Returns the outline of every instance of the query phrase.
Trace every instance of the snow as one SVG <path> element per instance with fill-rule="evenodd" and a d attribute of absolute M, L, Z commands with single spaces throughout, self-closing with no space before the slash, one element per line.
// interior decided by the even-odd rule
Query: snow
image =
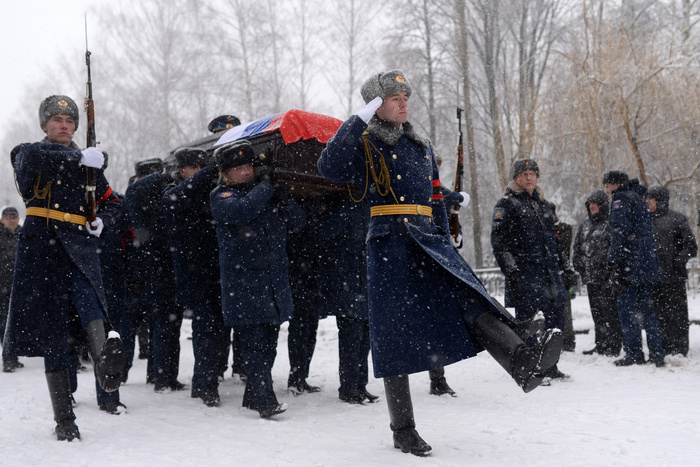
<path fill-rule="evenodd" d="M 0 465 L 103 466 L 243 465 L 286 466 L 436 466 L 649 465 L 697 465 L 700 450 L 698 385 L 700 381 L 700 326 L 692 324 L 690 357 L 670 356 L 664 369 L 649 365 L 618 368 L 612 365 L 613 358 L 582 355 L 582 351 L 593 347 L 593 333 L 577 334 L 576 353 L 563 353 L 559 369 L 573 376 L 569 382 L 558 382 L 525 395 L 485 351 L 475 358 L 446 367 L 446 378 L 459 397 L 430 396 L 428 374 L 412 375 L 411 380 L 418 432 L 434 449 L 429 458 L 416 457 L 393 448 L 382 382 L 371 377 L 367 390 L 382 397 L 378 403 L 359 406 L 338 401 L 337 329 L 333 317 L 321 321 L 309 382 L 323 387 L 322 393 L 293 396 L 286 392 L 288 366 L 286 325 L 282 330 L 273 375 L 279 400 L 288 403 L 289 411 L 271 420 L 260 419 L 257 413 L 240 407 L 244 384 L 228 375 L 220 387 L 221 407 L 209 408 L 186 391 L 157 394 L 145 381 L 145 360 L 136 360 L 127 384 L 121 388 L 121 398 L 129 412 L 115 417 L 97 409 L 92 372 L 80 372 L 75 411 L 83 440 L 69 443 L 55 441 L 52 413 L 40 358 L 20 358 L 26 367 L 13 373 L 0 373 Z M 180 381 L 190 382 L 193 363 L 189 320 L 183 324 Z M 578 331 L 593 328 L 586 296 L 573 300 L 574 326 Z M 700 297 L 689 294 L 691 320 L 700 319 Z"/>

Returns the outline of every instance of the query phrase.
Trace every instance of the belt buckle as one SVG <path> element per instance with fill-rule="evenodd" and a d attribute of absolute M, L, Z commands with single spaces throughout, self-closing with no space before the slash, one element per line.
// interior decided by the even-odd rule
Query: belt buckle
<path fill-rule="evenodd" d="M 416 211 L 417 215 L 423 215 L 423 213 L 424 207 L 421 205 L 417 205 L 416 207 Z"/>
<path fill-rule="evenodd" d="M 71 214 L 69 213 L 64 213 L 63 218 L 64 222 L 70 222 L 71 218 Z"/>

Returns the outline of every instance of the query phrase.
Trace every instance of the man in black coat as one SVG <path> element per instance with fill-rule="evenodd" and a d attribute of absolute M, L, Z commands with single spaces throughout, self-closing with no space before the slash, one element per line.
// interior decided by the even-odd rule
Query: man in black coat
<path fill-rule="evenodd" d="M 511 175 L 512 180 L 501 199 L 495 205 L 492 222 L 491 241 L 495 257 L 506 278 L 505 305 L 514 307 L 517 321 L 530 321 L 539 310 L 544 313 L 546 329 L 564 329 L 567 294 L 563 281 L 561 271 L 569 268 L 559 254 L 556 238 L 554 205 L 545 199 L 542 190 L 537 186 L 540 172 L 537 163 L 532 159 L 517 159 L 512 166 Z M 557 379 L 568 378 L 555 365 L 547 371 L 546 376 Z"/>
<path fill-rule="evenodd" d="M 185 315 L 192 318 L 192 344 L 195 358 L 191 396 L 202 399 L 205 405 L 212 407 L 219 406 L 218 381 L 220 353 L 223 348 L 222 342 L 226 337 L 221 309 L 218 252 L 215 222 L 211 212 L 209 197 L 217 182 L 218 172 L 215 167 L 208 163 L 209 158 L 205 152 L 195 148 L 182 148 L 175 152 L 178 184 L 167 189 L 162 198 L 162 206 L 172 252 L 176 285 L 176 302 L 185 308 Z"/>
<path fill-rule="evenodd" d="M 646 202 L 651 213 L 655 240 L 661 275 L 661 283 L 652 285 L 652 298 L 657 316 L 663 344 L 666 354 L 680 354 L 687 356 L 689 345 L 689 321 L 686 288 L 687 273 L 686 264 L 689 259 L 697 255 L 697 243 L 686 217 L 676 211 L 669 209 L 670 194 L 666 187 L 655 185 L 648 188 L 646 195 Z"/>
<path fill-rule="evenodd" d="M 19 227 L 19 217 L 17 209 L 10 206 L 3 208 L 0 220 L 0 344 L 2 344 L 7 318 L 14 271 L 14 266 L 17 248 L 17 236 L 16 232 Z M 3 372 L 13 372 L 18 368 L 25 366 L 20 362 L 16 356 L 3 356 Z"/>
<path fill-rule="evenodd" d="M 596 190 L 589 195 L 586 201 L 586 206 L 588 217 L 578 228 L 573 248 L 573 264 L 587 288 L 589 302 L 595 330 L 595 348 L 583 352 L 584 356 L 596 353 L 607 356 L 618 356 L 621 349 L 622 343 L 620 324 L 616 306 L 617 297 L 610 278 L 611 273 L 607 261 L 607 256 L 610 245 L 609 202 L 606 193 L 601 190 Z"/>

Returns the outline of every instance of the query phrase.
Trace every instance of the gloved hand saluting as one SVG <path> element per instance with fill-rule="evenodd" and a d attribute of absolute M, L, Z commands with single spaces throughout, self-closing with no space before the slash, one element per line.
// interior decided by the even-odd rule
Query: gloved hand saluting
<path fill-rule="evenodd" d="M 89 147 L 81 151 L 82 156 L 78 164 L 86 166 L 99 169 L 103 167 L 104 163 L 104 154 L 98 149 L 94 147 Z"/>
<path fill-rule="evenodd" d="M 86 228 L 88 232 L 92 235 L 96 237 L 100 236 L 103 230 L 104 226 L 102 219 L 98 217 L 96 217 L 92 224 L 88 221 L 86 223 Z"/>
<path fill-rule="evenodd" d="M 375 113 L 377 109 L 381 106 L 383 102 L 382 98 L 378 96 L 373 99 L 357 112 L 356 115 L 362 119 L 366 123 L 370 122 L 369 121 Z"/>

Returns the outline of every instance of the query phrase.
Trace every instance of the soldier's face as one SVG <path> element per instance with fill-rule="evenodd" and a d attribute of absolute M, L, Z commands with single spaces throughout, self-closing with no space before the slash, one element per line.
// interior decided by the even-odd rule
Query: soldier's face
<path fill-rule="evenodd" d="M 408 114 L 408 97 L 406 91 L 400 91 L 386 96 L 383 98 L 383 102 L 379 109 L 376 112 L 378 117 L 393 124 L 398 128 L 401 124 L 406 123 Z"/>
<path fill-rule="evenodd" d="M 657 208 L 657 203 L 655 199 L 653 198 L 646 198 L 646 200 L 645 200 L 649 208 L 650 212 L 656 212 Z"/>
<path fill-rule="evenodd" d="M 515 182 L 518 187 L 526 191 L 531 195 L 536 187 L 538 181 L 538 177 L 535 171 L 530 170 L 526 170 L 517 175 L 515 179 Z"/>
<path fill-rule="evenodd" d="M 76 127 L 74 119 L 68 115 L 62 114 L 58 114 L 51 117 L 48 121 L 42 128 L 51 142 L 62 144 L 67 146 L 71 143 Z"/>
<path fill-rule="evenodd" d="M 253 179 L 254 175 L 254 170 L 252 164 L 247 164 L 241 166 L 230 168 L 226 173 L 227 177 L 234 183 L 244 183 L 249 181 Z"/>
<path fill-rule="evenodd" d="M 187 167 L 178 168 L 179 172 L 183 179 L 187 179 L 201 170 L 201 167 L 195 166 L 185 166 Z"/>

